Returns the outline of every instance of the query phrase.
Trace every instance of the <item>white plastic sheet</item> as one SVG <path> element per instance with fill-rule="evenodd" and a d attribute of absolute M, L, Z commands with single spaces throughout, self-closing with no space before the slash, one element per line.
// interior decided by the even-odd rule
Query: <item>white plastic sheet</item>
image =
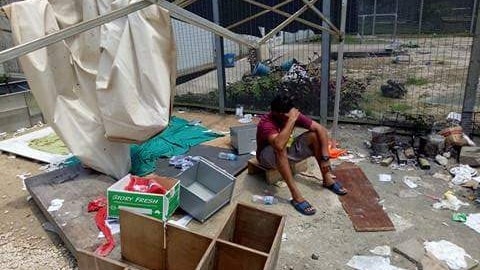
<path fill-rule="evenodd" d="M 467 267 L 467 263 L 464 257 L 470 257 L 465 251 L 464 249 L 448 241 L 444 240 L 439 241 L 425 242 L 424 244 L 426 251 L 434 255 L 438 260 L 446 262 L 450 269 L 454 269 L 453 270 L 465 268 Z"/>
<path fill-rule="evenodd" d="M 127 174 L 130 167 L 129 145 L 111 141 L 141 142 L 160 132 L 168 123 L 175 79 L 175 49 L 168 12 L 154 5 L 112 22 L 20 57 L 21 64 L 36 100 L 46 120 L 73 153 L 86 165 L 106 174 L 119 178 Z M 13 3 L 5 8 L 11 23 L 13 37 L 16 44 L 21 44 L 57 31 L 81 21 L 88 20 L 129 4 L 129 0 L 98 0 L 88 1 L 52 0 L 30 0 Z"/>

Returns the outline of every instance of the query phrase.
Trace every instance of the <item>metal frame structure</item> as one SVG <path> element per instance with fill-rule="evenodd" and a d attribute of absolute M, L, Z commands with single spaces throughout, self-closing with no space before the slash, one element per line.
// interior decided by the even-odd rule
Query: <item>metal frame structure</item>
<path fill-rule="evenodd" d="M 338 37 L 340 41 L 338 50 L 337 73 L 333 133 L 333 138 L 336 139 L 339 111 L 341 80 L 343 73 L 343 52 L 346 18 L 347 0 L 342 0 L 341 19 L 340 29 L 336 28 L 334 24 L 319 10 L 313 5 L 319 0 L 300 0 L 305 4 L 299 10 L 292 14 L 277 9 L 293 0 L 287 0 L 272 7 L 259 3 L 254 0 L 241 0 L 243 1 L 266 9 L 254 15 L 244 19 L 239 22 L 225 28 L 218 25 L 218 21 L 215 23 L 184 9 L 184 8 L 198 0 L 176 0 L 172 3 L 165 0 L 144 0 L 129 5 L 98 17 L 63 29 L 59 31 L 31 41 L 13 47 L 0 52 L 0 63 L 19 57 L 47 46 L 117 19 L 142 9 L 151 5 L 156 4 L 169 11 L 172 17 L 210 32 L 220 37 L 228 39 L 255 49 L 266 42 L 277 33 L 282 30 L 293 21 L 297 21 L 322 31 L 325 31 Z M 257 42 L 248 39 L 243 36 L 228 30 L 234 27 L 251 20 L 269 12 L 273 12 L 288 18 L 286 19 L 264 36 Z M 324 22 L 324 26 L 320 26 L 311 22 L 299 18 L 299 16 L 309 9 L 313 10 L 316 15 Z M 214 0 L 214 13 L 219 17 L 218 0 Z M 215 44 L 221 43 L 219 38 Z M 224 104 L 220 101 L 220 105 Z M 221 50 L 219 50 L 218 57 Z"/>

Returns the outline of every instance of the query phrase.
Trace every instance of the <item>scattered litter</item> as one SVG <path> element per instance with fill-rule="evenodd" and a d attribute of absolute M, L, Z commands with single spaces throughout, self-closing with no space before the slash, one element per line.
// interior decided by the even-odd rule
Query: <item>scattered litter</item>
<path fill-rule="evenodd" d="M 353 159 L 354 157 L 354 155 L 353 154 L 349 154 L 347 155 L 339 156 L 338 159 L 341 160 L 346 160 Z"/>
<path fill-rule="evenodd" d="M 417 182 L 421 181 L 421 179 L 420 177 L 410 176 L 404 176 L 403 181 L 409 188 L 413 189 L 418 187 L 418 186 Z"/>
<path fill-rule="evenodd" d="M 274 183 L 274 185 L 280 188 L 288 187 L 287 186 L 287 184 L 283 181 L 278 181 Z"/>
<path fill-rule="evenodd" d="M 10 159 L 16 159 L 16 156 L 12 154 L 11 154 L 7 157 Z"/>
<path fill-rule="evenodd" d="M 389 215 L 389 216 L 391 220 L 394 225 L 395 229 L 399 232 L 403 231 L 410 228 L 411 227 L 413 227 L 413 224 L 399 215 L 397 214 L 392 214 L 394 215 Z"/>
<path fill-rule="evenodd" d="M 187 125 L 192 126 L 196 126 L 201 124 L 201 120 L 199 119 L 194 119 L 187 123 Z"/>
<path fill-rule="evenodd" d="M 452 178 L 448 175 L 437 172 L 438 173 L 433 174 L 433 176 L 432 177 L 443 180 L 447 182 L 449 182 L 451 179 Z"/>
<path fill-rule="evenodd" d="M 252 114 L 245 114 L 243 117 L 238 120 L 239 123 L 246 124 L 252 122 L 253 117 Z"/>
<path fill-rule="evenodd" d="M 466 225 L 477 232 L 480 233 L 480 213 L 475 213 L 477 214 L 469 214 L 467 217 L 465 224 Z"/>
<path fill-rule="evenodd" d="M 443 166 L 447 166 L 448 164 L 448 159 L 442 155 L 437 154 L 435 157 L 435 161 L 440 165 Z"/>
<path fill-rule="evenodd" d="M 177 113 L 182 114 L 184 114 L 186 112 L 182 110 L 178 110 Z"/>
<path fill-rule="evenodd" d="M 457 124 L 459 124 L 461 121 L 461 114 L 459 113 L 454 112 L 450 112 L 447 116 L 446 120 L 449 121 L 453 122 Z"/>
<path fill-rule="evenodd" d="M 393 162 L 394 158 L 392 157 L 388 157 L 380 161 L 380 163 L 381 165 L 386 167 L 390 165 Z"/>
<path fill-rule="evenodd" d="M 47 231 L 52 232 L 56 234 L 58 234 L 59 233 L 57 228 L 51 223 L 50 222 L 46 222 L 42 224 L 43 229 Z"/>
<path fill-rule="evenodd" d="M 177 220 L 170 220 L 167 222 L 181 227 L 186 228 L 187 226 L 193 218 L 193 217 L 189 215 L 186 215 L 181 218 Z"/>
<path fill-rule="evenodd" d="M 47 210 L 49 212 L 51 212 L 58 211 L 63 205 L 64 200 L 62 199 L 55 199 L 51 200 L 51 203 Z"/>
<path fill-rule="evenodd" d="M 5 209 L 4 214 L 8 214 L 9 212 L 10 211 L 6 210 Z"/>
<path fill-rule="evenodd" d="M 461 222 L 463 223 L 467 221 L 467 215 L 464 213 L 453 213 L 452 216 L 452 220 L 454 221 Z"/>
<path fill-rule="evenodd" d="M 252 151 L 251 150 L 250 155 L 256 156 L 256 151 Z"/>
<path fill-rule="evenodd" d="M 31 176 L 31 173 L 27 172 L 25 172 L 23 173 L 15 176 L 18 178 L 22 180 L 22 186 L 23 184 L 22 190 L 26 190 L 25 179 L 26 179 Z"/>
<path fill-rule="evenodd" d="M 432 254 L 436 258 L 441 261 L 445 262 L 449 268 L 454 270 L 458 269 L 467 268 L 467 263 L 465 257 L 472 258 L 465 251 L 464 249 L 448 241 L 444 240 L 441 240 L 437 242 L 434 241 L 430 242 L 425 242 L 424 244 L 426 251 Z"/>
<path fill-rule="evenodd" d="M 120 226 L 119 219 L 113 218 L 109 218 L 111 219 L 106 219 L 105 222 L 106 226 L 110 229 L 112 235 L 117 234 L 120 232 Z M 104 234 L 100 231 L 98 235 L 98 238 L 105 238 Z"/>
<path fill-rule="evenodd" d="M 314 260 L 318 260 L 319 258 L 320 257 L 316 254 L 314 252 L 311 256 L 312 259 Z"/>
<path fill-rule="evenodd" d="M 0 138 L 1 136 L 2 138 L 7 136 L 7 132 L 1 132 L 0 134 Z"/>
<path fill-rule="evenodd" d="M 478 189 L 478 188 L 480 184 L 480 183 L 475 180 L 474 181 L 472 177 L 472 180 L 470 180 L 460 185 L 463 187 L 472 188 L 474 190 Z"/>
<path fill-rule="evenodd" d="M 359 119 L 364 118 L 366 117 L 366 113 L 362 110 L 353 110 L 349 112 L 349 114 L 345 115 L 350 118 L 357 118 Z"/>
<path fill-rule="evenodd" d="M 379 181 L 382 182 L 391 182 L 392 180 L 392 178 L 390 174 L 379 174 Z"/>
<path fill-rule="evenodd" d="M 446 158 L 448 159 L 451 158 L 451 153 L 449 152 L 444 152 L 442 155 Z"/>
<path fill-rule="evenodd" d="M 193 156 L 189 156 L 179 155 L 180 156 L 175 156 L 171 157 L 169 161 L 169 165 L 173 166 L 178 169 L 181 169 L 182 172 L 193 166 L 195 163 L 199 161 L 200 157 L 196 156 L 192 157 Z"/>
<path fill-rule="evenodd" d="M 449 227 L 449 226 L 446 222 L 442 222 L 442 226 L 443 224 L 444 226 Z"/>
<path fill-rule="evenodd" d="M 470 204 L 461 201 L 450 191 L 449 191 L 444 194 L 445 199 L 443 199 L 439 202 L 433 204 L 433 208 L 436 209 L 448 209 L 456 211 L 462 206 L 467 206 Z"/>
<path fill-rule="evenodd" d="M 30 196 L 26 196 L 28 197 L 26 198 L 27 202 L 31 200 L 32 198 L 32 196 L 28 195 Z"/>
<path fill-rule="evenodd" d="M 460 185 L 472 179 L 477 173 L 477 171 L 473 168 L 468 165 L 464 165 L 462 164 L 458 166 L 451 168 L 450 171 L 451 175 L 452 174 L 456 176 L 452 179 L 452 183 L 457 184 L 455 185 Z"/>
<path fill-rule="evenodd" d="M 284 242 L 288 240 L 288 237 L 286 233 L 284 233 L 283 232 L 281 241 Z"/>
<path fill-rule="evenodd" d="M 18 129 L 18 130 L 14 132 L 13 136 L 15 136 L 24 132 L 27 131 L 27 128 L 22 128 Z"/>
<path fill-rule="evenodd" d="M 347 266 L 348 266 L 354 269 L 361 270 L 373 270 L 377 269 L 388 270 L 400 270 L 403 268 L 399 268 L 394 266 L 390 264 L 390 260 L 388 257 L 376 256 L 353 256 L 347 264 Z"/>
<path fill-rule="evenodd" d="M 391 256 L 391 250 L 390 246 L 386 245 L 382 246 L 378 246 L 371 250 L 369 251 L 372 253 L 376 255 L 387 257 Z"/>
<path fill-rule="evenodd" d="M 418 196 L 418 193 L 413 190 L 407 189 L 403 189 L 405 190 L 401 190 L 398 192 L 398 196 L 401 198 L 413 198 Z"/>
<path fill-rule="evenodd" d="M 62 167 L 61 164 L 57 164 L 52 163 L 45 165 L 38 168 L 38 170 L 46 172 L 48 172 L 56 170 Z"/>

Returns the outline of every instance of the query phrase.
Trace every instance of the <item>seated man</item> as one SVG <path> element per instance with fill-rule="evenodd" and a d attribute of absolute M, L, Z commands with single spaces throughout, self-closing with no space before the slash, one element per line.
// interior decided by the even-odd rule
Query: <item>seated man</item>
<path fill-rule="evenodd" d="M 313 215 L 317 211 L 302 196 L 294 181 L 290 167 L 288 162 L 299 162 L 311 156 L 315 157 L 322 173 L 324 186 L 339 195 L 345 195 L 347 192 L 340 184 L 334 181 L 335 176 L 331 172 L 328 148 L 328 134 L 326 129 L 318 123 L 303 115 L 294 106 L 292 99 L 285 95 L 280 95 L 275 97 L 271 103 L 271 112 L 263 117 L 260 121 L 257 128 L 257 158 L 260 164 L 267 168 L 275 168 L 279 171 L 286 183 L 291 193 L 292 197 L 291 202 L 295 209 L 301 213 L 307 215 Z M 309 130 L 294 139 L 292 135 L 295 127 L 301 127 Z"/>

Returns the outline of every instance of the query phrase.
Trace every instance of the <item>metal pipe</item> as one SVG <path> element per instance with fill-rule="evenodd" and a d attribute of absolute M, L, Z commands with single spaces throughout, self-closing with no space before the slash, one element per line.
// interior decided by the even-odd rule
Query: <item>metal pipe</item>
<path fill-rule="evenodd" d="M 237 26 L 256 18 L 274 10 L 275 10 L 293 1 L 294 0 L 287 0 L 272 7 L 271 6 L 271 10 L 269 9 L 264 10 L 256 14 L 246 18 L 240 21 L 226 27 L 227 29 L 231 29 Z"/>
<path fill-rule="evenodd" d="M 376 18 L 377 14 L 376 16 L 377 10 L 377 0 L 374 0 L 374 7 L 373 18 L 372 31 L 372 35 L 375 35 L 375 30 Z"/>
<path fill-rule="evenodd" d="M 337 136 L 338 132 L 338 126 L 339 110 L 341 89 L 342 85 L 343 71 L 343 57 L 345 38 L 344 39 L 345 34 L 346 16 L 347 4 L 347 0 L 342 0 L 341 13 L 341 19 L 340 23 L 341 37 L 340 42 L 337 49 L 338 53 L 337 61 L 336 76 L 335 100 L 334 109 L 334 117 L 332 129 L 332 137 L 335 142 L 338 138 Z"/>
<path fill-rule="evenodd" d="M 337 32 L 340 32 L 340 30 L 327 18 L 312 4 L 307 0 L 301 0 L 311 9 L 320 17 L 322 21 L 327 23 L 331 28 Z"/>
<path fill-rule="evenodd" d="M 473 39 L 471 50 L 470 59 L 467 76 L 464 93 L 463 105 L 462 110 L 462 125 L 463 131 L 467 134 L 471 134 L 473 130 L 473 116 L 476 104 L 476 101 L 479 84 L 480 68 L 480 20 L 477 19 Z M 480 9 L 477 5 L 476 13 L 478 18 L 480 13 Z"/>
<path fill-rule="evenodd" d="M 477 0 L 473 0 L 473 7 L 472 12 L 470 28 L 470 34 L 473 34 L 474 31 L 475 19 L 476 18 L 475 13 L 477 8 L 478 2 Z"/>
<path fill-rule="evenodd" d="M 215 58 L 217 74 L 217 79 L 219 98 L 219 113 L 224 115 L 225 111 L 225 98 L 226 82 L 224 58 L 224 49 L 223 38 L 217 35 L 214 36 L 215 52 Z M 212 0 L 213 21 L 218 24 L 220 24 L 220 15 L 219 0 Z"/>
<path fill-rule="evenodd" d="M 421 0 L 420 4 L 419 19 L 418 34 L 422 33 L 421 32 L 422 27 L 423 13 L 424 4 L 424 0 Z"/>
<path fill-rule="evenodd" d="M 330 34 L 326 31 L 322 32 L 321 41 L 321 79 L 320 104 L 320 121 L 323 125 L 327 125 L 328 107 L 328 99 L 330 80 L 330 48 L 331 50 Z M 330 18 L 331 0 L 322 0 L 322 10 L 324 15 L 328 18 Z M 322 25 L 326 27 L 327 25 L 326 21 L 322 21 Z"/>
<path fill-rule="evenodd" d="M 257 2 L 253 0 L 243 0 L 243 1 L 259 7 L 261 7 L 268 10 L 288 18 L 292 16 L 292 14 L 279 10 L 273 8 L 267 5 Z M 338 33 L 328 28 L 320 26 L 316 24 L 301 18 L 295 18 L 295 22 L 296 21 L 300 22 L 306 25 L 322 31 L 326 31 L 338 37 Z"/>
<path fill-rule="evenodd" d="M 309 8 L 307 7 L 309 6 L 305 5 L 288 18 L 273 29 L 263 37 L 262 38 L 259 42 L 259 44 L 263 44 L 264 43 L 277 33 L 283 29 L 294 20 L 302 14 Z M 314 3 L 318 1 L 319 0 L 311 0 L 310 3 Z"/>

